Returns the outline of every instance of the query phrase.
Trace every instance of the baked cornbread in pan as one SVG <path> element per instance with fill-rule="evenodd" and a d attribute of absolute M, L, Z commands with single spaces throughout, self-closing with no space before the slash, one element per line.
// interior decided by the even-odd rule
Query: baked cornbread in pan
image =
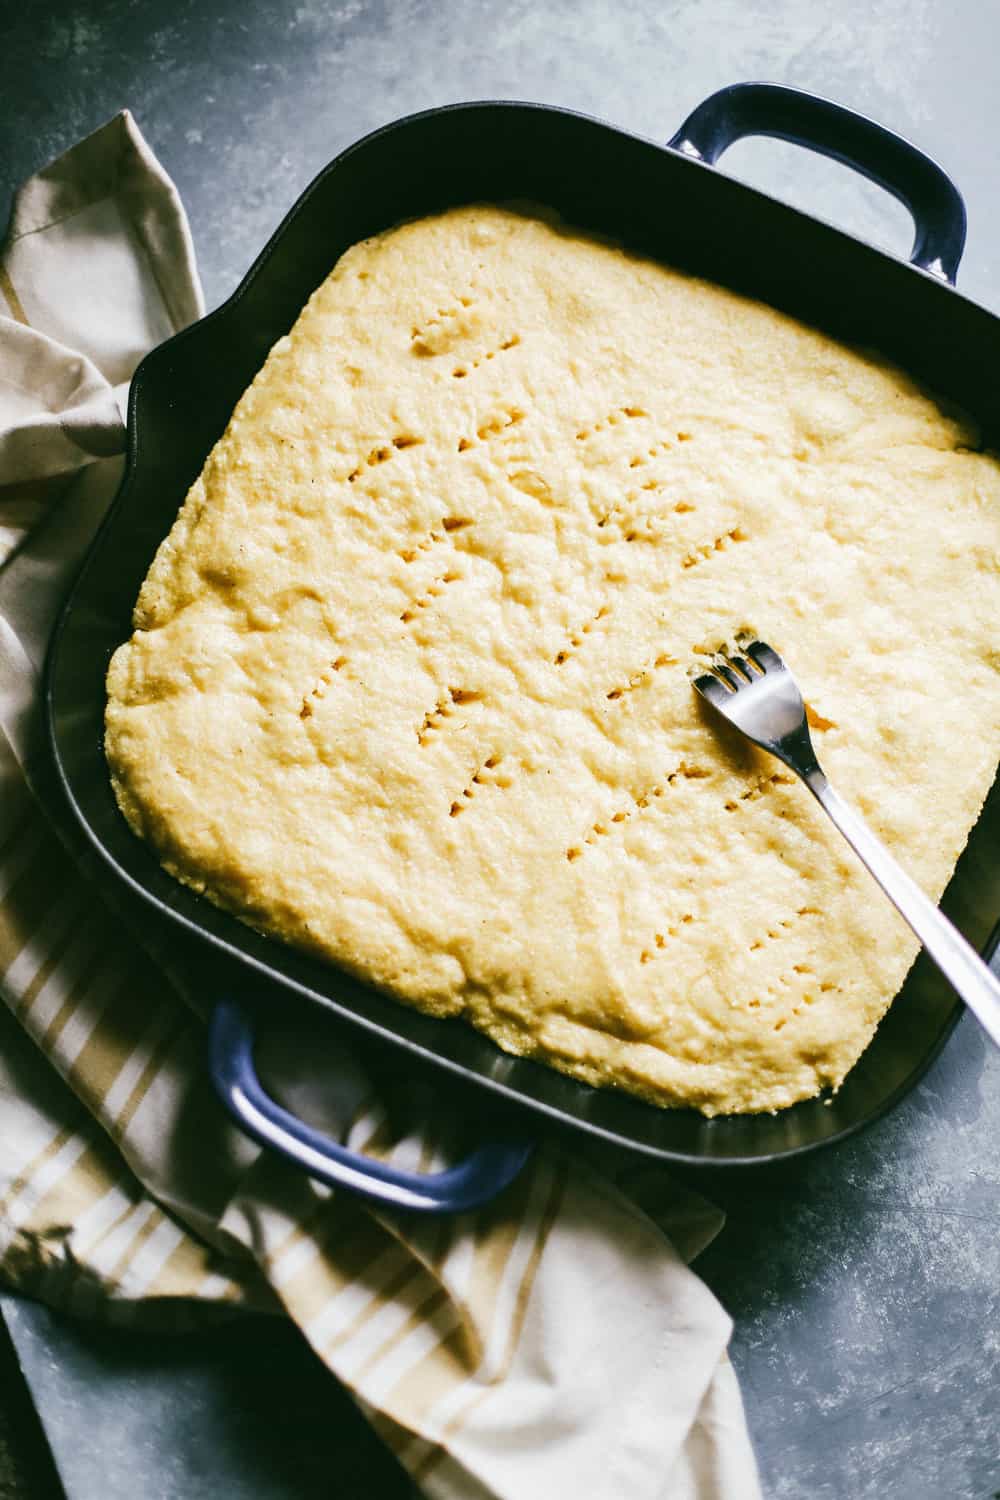
<path fill-rule="evenodd" d="M 917 944 L 789 772 L 719 732 L 691 692 L 687 669 L 747 629 L 786 654 L 806 692 L 823 765 L 930 893 L 943 890 L 996 771 L 1000 681 L 992 624 L 1000 615 L 1000 467 L 968 424 L 896 370 L 762 305 L 563 228 L 544 215 L 476 205 L 408 224 L 353 247 L 340 261 L 244 395 L 156 557 L 108 676 L 106 747 L 119 806 L 173 874 L 256 927 L 326 957 L 375 987 L 437 1015 L 464 1015 L 507 1050 L 537 1057 L 586 1080 L 710 1114 L 778 1109 L 840 1083 L 863 1050 L 913 960 Z"/>

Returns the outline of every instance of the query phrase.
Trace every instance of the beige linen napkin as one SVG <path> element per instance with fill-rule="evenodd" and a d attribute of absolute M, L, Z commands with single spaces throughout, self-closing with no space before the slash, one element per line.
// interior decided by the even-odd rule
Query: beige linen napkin
<path fill-rule="evenodd" d="M 125 112 L 31 180 L 17 195 L 8 239 L 0 256 L 0 656 L 0 1162 L 0 1273 L 10 1285 L 81 1314 L 176 1325 L 214 1311 L 263 1310 L 292 1317 L 428 1495 L 525 1500 L 572 1492 L 583 1500 L 756 1500 L 759 1491 L 738 1388 L 726 1354 L 730 1320 L 686 1263 L 720 1228 L 720 1215 L 655 1172 L 544 1147 L 502 1199 L 476 1213 L 438 1221 L 396 1218 L 313 1182 L 248 1142 L 231 1127 L 207 1082 L 195 960 L 173 934 L 168 963 L 150 918 L 140 925 L 142 947 L 98 892 L 93 866 L 77 864 L 52 830 L 55 822 L 72 845 L 72 830 L 49 788 L 37 706 L 39 671 L 59 600 L 119 479 L 124 392 L 141 354 L 203 311 L 185 215 L 175 190 Z M 409 1133 L 390 1122 L 337 1036 L 317 1020 L 281 1040 L 269 1077 L 302 1113 L 349 1142 L 415 1165 L 447 1159 L 450 1124 L 423 1100 Z"/>

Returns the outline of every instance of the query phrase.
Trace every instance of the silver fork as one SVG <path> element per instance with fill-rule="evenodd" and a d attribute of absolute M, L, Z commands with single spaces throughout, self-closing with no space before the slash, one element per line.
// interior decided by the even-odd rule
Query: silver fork
<path fill-rule="evenodd" d="M 741 648 L 743 653 L 718 654 L 709 673 L 696 677 L 693 684 L 702 697 L 748 739 L 779 759 L 800 777 L 921 941 L 925 949 L 995 1043 L 1000 1047 L 1000 983 L 980 957 L 875 837 L 857 813 L 833 789 L 818 762 L 811 740 L 803 699 L 792 674 L 780 656 L 768 644 L 758 641 Z"/>

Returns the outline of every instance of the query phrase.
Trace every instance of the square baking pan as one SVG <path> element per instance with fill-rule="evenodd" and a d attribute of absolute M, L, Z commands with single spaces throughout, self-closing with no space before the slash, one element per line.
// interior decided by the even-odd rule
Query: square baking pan
<path fill-rule="evenodd" d="M 661 1110 L 615 1090 L 591 1088 L 536 1062 L 509 1056 L 465 1022 L 434 1020 L 348 979 L 335 968 L 255 932 L 166 875 L 149 848 L 130 832 L 114 801 L 103 751 L 104 678 L 111 653 L 131 632 L 132 607 L 151 560 L 242 392 L 342 253 L 359 240 L 405 220 L 468 202 L 526 200 L 553 206 L 568 222 L 766 302 L 844 341 L 876 349 L 978 420 L 988 441 L 996 435 L 1000 410 L 1000 321 L 953 290 L 966 225 L 961 198 L 942 169 L 902 139 L 829 101 L 774 85 L 741 83 L 704 101 L 665 147 L 573 113 L 528 103 L 472 103 L 434 110 L 390 124 L 346 151 L 321 173 L 282 223 L 235 294 L 218 310 L 147 355 L 131 384 L 127 461 L 122 485 L 66 604 L 50 647 L 46 681 L 48 724 L 57 772 L 79 825 L 112 876 L 223 958 L 211 1057 L 219 1090 L 245 1129 L 321 1177 L 411 1208 L 458 1208 L 483 1199 L 509 1179 L 523 1160 L 532 1131 L 548 1121 L 669 1161 L 708 1166 L 770 1162 L 838 1140 L 881 1114 L 912 1087 L 946 1039 L 963 1007 L 922 957 L 840 1092 L 769 1115 L 704 1117 L 693 1110 Z M 252 1023 L 293 1027 L 304 1002 L 511 1106 L 513 1140 L 479 1152 L 474 1165 L 436 1191 L 376 1173 L 297 1122 L 264 1094 L 252 1070 Z M 909 265 L 719 173 L 712 164 L 729 143 L 748 134 L 779 135 L 846 162 L 902 199 L 914 216 L 917 238 Z M 983 896 L 993 864 L 1000 799 L 992 793 L 944 903 L 972 941 L 992 955 L 999 904 Z"/>

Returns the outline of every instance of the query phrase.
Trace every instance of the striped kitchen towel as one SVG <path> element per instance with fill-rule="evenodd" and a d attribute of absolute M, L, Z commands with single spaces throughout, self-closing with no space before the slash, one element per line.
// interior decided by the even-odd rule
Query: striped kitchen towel
<path fill-rule="evenodd" d="M 120 413 L 132 371 L 145 351 L 203 311 L 185 215 L 173 186 L 125 112 L 27 182 L 17 196 L 0 272 L 0 992 L 0 1273 L 9 1285 L 78 1314 L 173 1326 L 250 1310 L 291 1317 L 428 1495 L 528 1500 L 566 1491 L 603 1500 L 753 1500 L 760 1494 L 738 1388 L 726 1354 L 730 1320 L 687 1264 L 722 1223 L 711 1207 L 651 1172 L 546 1146 L 502 1199 L 475 1213 L 438 1221 L 397 1218 L 308 1180 L 234 1131 L 207 1084 L 198 955 L 109 892 L 74 833 L 49 772 L 38 714 L 39 672 L 55 611 L 118 481 L 124 438 Z M 453 1126 L 432 1103 L 394 1085 L 391 1117 L 379 1105 L 386 1089 L 318 1018 L 273 1041 L 267 1077 L 303 1115 L 352 1144 L 416 1166 L 449 1159 Z"/>

